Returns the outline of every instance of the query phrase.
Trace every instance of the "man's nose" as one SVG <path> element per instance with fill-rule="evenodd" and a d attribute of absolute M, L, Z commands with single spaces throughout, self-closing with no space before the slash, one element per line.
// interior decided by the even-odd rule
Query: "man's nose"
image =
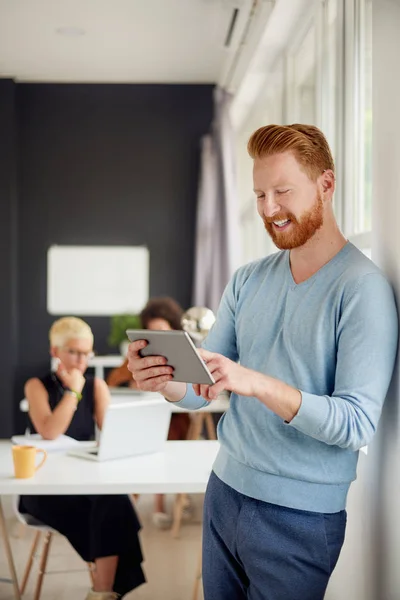
<path fill-rule="evenodd" d="M 276 200 L 276 197 L 274 193 L 269 193 L 271 194 L 266 194 L 263 200 L 263 204 L 262 208 L 264 216 L 268 218 L 272 218 L 280 212 L 281 208 L 279 204 Z"/>

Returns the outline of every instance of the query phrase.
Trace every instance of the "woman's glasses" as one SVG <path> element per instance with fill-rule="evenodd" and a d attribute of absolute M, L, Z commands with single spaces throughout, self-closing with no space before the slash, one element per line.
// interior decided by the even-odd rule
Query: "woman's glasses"
<path fill-rule="evenodd" d="M 70 355 L 71 357 L 76 358 L 79 360 L 82 358 L 87 361 L 93 358 L 94 357 L 94 353 L 93 351 L 87 352 L 80 351 L 73 349 L 65 347 L 61 349 Z"/>

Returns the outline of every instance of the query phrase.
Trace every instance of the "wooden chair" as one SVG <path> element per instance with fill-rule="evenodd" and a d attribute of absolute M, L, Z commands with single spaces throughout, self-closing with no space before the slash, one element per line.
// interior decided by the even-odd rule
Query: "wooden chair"
<path fill-rule="evenodd" d="M 35 559 L 39 559 L 39 567 L 33 599 L 40 600 L 44 577 L 47 574 L 55 574 L 56 572 L 46 570 L 52 540 L 55 533 L 58 533 L 50 527 L 39 521 L 30 515 L 19 512 L 19 496 L 13 498 L 13 508 L 19 522 L 27 527 L 36 531 L 20 587 L 20 594 L 23 595 L 26 589 Z M 94 565 L 88 563 L 89 575 L 93 587 L 93 571 Z M 42 536 L 44 537 L 42 549 L 38 554 L 38 547 Z M 72 572 L 69 570 L 64 573 Z M 59 570 L 57 573 L 61 573 Z"/>

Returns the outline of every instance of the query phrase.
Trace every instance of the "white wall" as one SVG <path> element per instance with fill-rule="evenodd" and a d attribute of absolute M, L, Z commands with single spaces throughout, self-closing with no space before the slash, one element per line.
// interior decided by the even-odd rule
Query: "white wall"
<path fill-rule="evenodd" d="M 399 71 L 400 49 L 400 0 L 374 0 L 373 9 L 373 192 L 374 201 L 373 214 L 373 258 L 384 270 L 392 282 L 399 302 L 400 296 L 400 116 L 400 82 Z M 400 596 L 400 462 L 399 373 L 397 370 L 387 401 L 381 427 L 381 444 L 376 471 L 376 521 L 377 529 L 375 543 L 377 571 L 377 599 L 382 600 L 397 600 Z"/>
<path fill-rule="evenodd" d="M 348 520 L 345 543 L 342 550 L 338 564 L 330 581 L 325 600 L 378 600 L 371 592 L 371 573 L 367 566 L 369 562 L 370 540 L 370 534 L 368 523 L 366 501 L 368 497 L 368 470 L 371 459 L 370 450 L 368 456 L 360 452 L 356 483 L 355 481 L 350 489 L 347 506 Z"/>
<path fill-rule="evenodd" d="M 400 435 L 399 396 L 399 370 L 396 371 L 385 405 L 378 434 L 371 447 L 368 456 L 360 456 L 358 479 L 350 493 L 348 508 L 349 516 L 349 530 L 339 563 L 328 590 L 326 600 L 400 600 Z M 394 286 L 396 296 L 400 299 L 400 80 L 399 71 L 400 49 L 400 0 L 374 0 L 373 5 L 373 222 L 373 241 L 372 258 L 385 272 Z"/>

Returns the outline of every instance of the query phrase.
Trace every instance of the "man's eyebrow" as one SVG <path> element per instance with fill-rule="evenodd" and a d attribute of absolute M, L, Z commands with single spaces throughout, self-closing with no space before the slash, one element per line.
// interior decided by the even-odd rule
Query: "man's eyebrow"
<path fill-rule="evenodd" d="M 292 187 L 294 184 L 289 181 L 285 180 L 280 180 L 270 187 L 275 188 L 279 188 Z M 263 192 L 263 190 L 254 188 L 253 191 L 256 192 Z"/>

